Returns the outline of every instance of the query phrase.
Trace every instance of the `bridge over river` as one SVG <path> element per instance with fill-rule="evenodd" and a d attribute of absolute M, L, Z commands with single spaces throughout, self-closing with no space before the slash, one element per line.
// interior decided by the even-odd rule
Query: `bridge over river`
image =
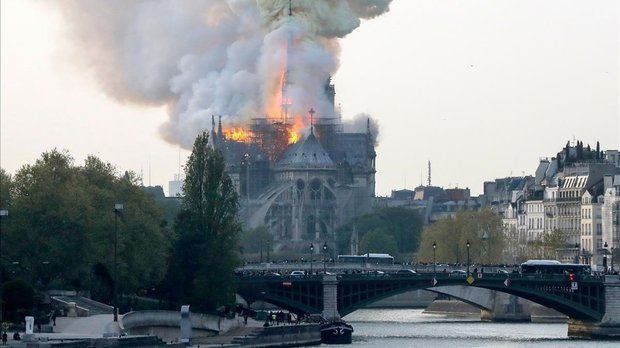
<path fill-rule="evenodd" d="M 526 299 L 556 310 L 569 317 L 569 336 L 590 337 L 620 338 L 620 276 L 608 276 L 580 275 L 572 282 L 565 275 L 524 275 L 517 273 L 487 273 L 469 276 L 456 274 L 431 272 L 406 275 L 391 273 L 380 274 L 370 272 L 350 274 L 326 274 L 299 276 L 260 275 L 255 274 L 238 274 L 238 293 L 250 303 L 256 301 L 265 301 L 299 314 L 320 314 L 327 319 L 336 319 L 381 299 L 408 291 L 456 285 L 481 288 L 502 292 Z"/>

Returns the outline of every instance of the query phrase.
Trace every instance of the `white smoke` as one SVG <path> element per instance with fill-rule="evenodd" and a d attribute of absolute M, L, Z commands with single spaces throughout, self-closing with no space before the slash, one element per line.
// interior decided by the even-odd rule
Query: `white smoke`
<path fill-rule="evenodd" d="M 343 128 L 345 132 L 356 133 L 365 133 L 369 128 L 372 138 L 374 144 L 377 145 L 380 139 L 380 129 L 378 121 L 369 114 L 367 113 L 359 113 L 349 120 L 345 120 L 343 124 Z"/>
<path fill-rule="evenodd" d="M 332 111 L 324 93 L 325 81 L 338 70 L 339 38 L 344 37 L 360 25 L 360 20 L 372 18 L 388 11 L 391 0 L 292 0 L 293 16 L 289 16 L 289 0 L 66 0 L 52 3 L 60 9 L 69 26 L 69 36 L 74 44 L 72 53 L 80 63 L 91 70 L 106 93 L 119 101 L 168 106 L 170 118 L 160 129 L 166 140 L 190 148 L 197 133 L 210 127 L 211 115 L 223 115 L 226 122 L 243 122 L 250 118 L 272 113 L 279 104 L 273 97 L 279 92 L 283 69 L 288 65 L 290 86 L 287 93 L 292 102 L 291 114 L 305 114 L 311 107 L 318 111 L 317 116 L 329 116 Z"/>

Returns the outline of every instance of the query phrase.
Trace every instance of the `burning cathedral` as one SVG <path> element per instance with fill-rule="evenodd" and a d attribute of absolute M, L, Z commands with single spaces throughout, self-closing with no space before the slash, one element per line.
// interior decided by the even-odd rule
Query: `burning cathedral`
<path fill-rule="evenodd" d="M 247 129 L 226 127 L 219 118 L 217 128 L 212 118 L 212 145 L 223 153 L 230 174 L 240 198 L 241 207 L 240 216 L 247 229 L 264 225 L 274 238 L 274 251 L 308 252 L 308 243 L 313 243 L 317 252 L 325 243 L 334 251 L 336 238 L 335 232 L 338 227 L 356 216 L 370 211 L 375 191 L 375 139 L 368 119 L 365 131 L 357 132 L 344 132 L 342 121 L 334 106 L 335 89 L 328 79 L 325 85 L 326 98 L 331 104 L 333 118 L 319 115 L 311 108 L 306 116 L 298 116 L 292 120 L 287 115 L 287 103 L 282 103 L 281 115 L 276 118 L 266 116 L 252 119 Z M 284 81 L 282 95 L 286 96 L 286 81 Z"/>
<path fill-rule="evenodd" d="M 272 71 L 271 75 L 265 76 L 265 98 L 262 104 L 262 116 L 226 117 L 225 122 L 212 116 L 211 142 L 213 147 L 221 151 L 240 199 L 240 217 L 247 229 L 265 226 L 274 239 L 273 250 L 281 252 L 296 252 L 307 253 L 311 243 L 317 253 L 326 243 L 330 250 L 335 250 L 337 227 L 347 223 L 354 217 L 370 211 L 375 193 L 375 134 L 368 118 L 364 127 L 357 123 L 353 131 L 342 121 L 339 108 L 335 107 L 335 88 L 327 71 L 335 71 L 337 65 L 333 50 L 335 37 L 345 35 L 359 25 L 359 17 L 371 18 L 387 10 L 388 1 L 379 7 L 373 5 L 359 7 L 357 3 L 300 2 L 294 7 L 290 0 L 286 5 L 282 2 L 261 10 L 265 20 L 276 28 L 264 37 L 263 59 L 259 59 L 262 71 Z M 350 25 L 344 30 L 339 16 L 350 18 Z M 339 15 L 322 18 L 332 12 Z M 332 28 L 323 27 L 331 22 Z M 240 118 L 248 121 L 239 124 Z"/>

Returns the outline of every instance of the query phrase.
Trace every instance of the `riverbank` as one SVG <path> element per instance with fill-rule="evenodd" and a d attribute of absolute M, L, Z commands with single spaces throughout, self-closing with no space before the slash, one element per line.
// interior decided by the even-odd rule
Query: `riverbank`
<path fill-rule="evenodd" d="M 423 310 L 423 314 L 434 314 L 458 317 L 471 317 L 480 318 L 481 314 L 481 310 L 474 306 L 458 300 L 436 300 Z M 535 323 L 567 323 L 569 318 L 556 311 L 537 304 L 532 304 L 530 311 L 530 322 Z"/>

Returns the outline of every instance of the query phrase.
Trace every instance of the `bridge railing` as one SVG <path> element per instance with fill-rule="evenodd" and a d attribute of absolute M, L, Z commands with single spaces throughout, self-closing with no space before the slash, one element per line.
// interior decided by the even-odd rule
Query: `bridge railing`
<path fill-rule="evenodd" d="M 323 272 L 324 269 L 330 272 L 339 272 L 343 271 L 356 272 L 381 271 L 386 272 L 396 272 L 402 269 L 410 269 L 422 273 L 429 273 L 435 270 L 439 273 L 442 272 L 451 272 L 455 270 L 465 271 L 467 267 L 454 265 L 438 264 L 436 266 L 416 264 L 411 265 L 403 264 L 395 264 L 391 265 L 366 263 L 367 264 L 335 262 L 328 262 L 324 263 L 320 262 L 313 262 L 311 267 L 309 262 L 281 263 L 264 263 L 250 264 L 237 268 L 236 272 L 240 273 L 245 272 L 272 272 L 289 273 L 297 270 L 304 271 Z M 492 273 L 502 271 L 512 272 L 517 268 L 510 266 L 481 266 L 471 265 L 469 270 L 473 273 L 475 269 L 483 269 L 484 273 Z"/>
<path fill-rule="evenodd" d="M 382 274 L 370 272 L 365 273 L 342 273 L 336 274 L 338 280 L 380 279 L 415 279 L 419 278 L 424 279 L 430 279 L 434 277 L 438 279 L 461 279 L 465 282 L 467 274 L 460 274 L 437 272 L 438 273 L 426 272 L 411 275 L 394 273 L 386 273 Z M 504 281 L 505 279 L 518 280 L 533 280 L 563 282 L 569 282 L 568 275 L 558 274 L 532 274 L 510 273 L 492 273 L 473 273 L 471 274 L 475 281 L 482 279 L 487 280 L 497 280 Z M 296 276 L 253 273 L 253 274 L 238 275 L 239 279 L 268 282 L 313 281 L 322 281 L 323 274 L 309 274 Z M 597 282 L 604 282 L 604 276 L 596 275 L 580 275 L 575 278 L 576 281 Z"/>

